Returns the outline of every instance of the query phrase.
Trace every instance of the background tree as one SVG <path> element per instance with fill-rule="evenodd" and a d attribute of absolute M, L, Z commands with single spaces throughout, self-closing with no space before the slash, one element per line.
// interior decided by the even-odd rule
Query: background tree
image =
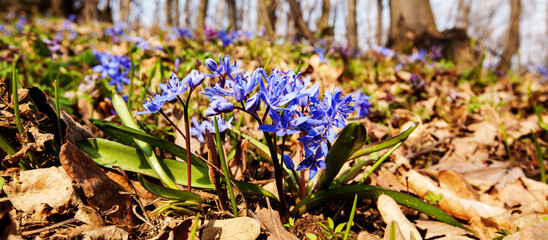
<path fill-rule="evenodd" d="M 271 38 L 275 38 L 276 28 L 276 23 L 277 19 L 276 14 L 277 4 L 277 0 L 258 0 L 258 13 L 259 13 L 257 18 L 258 22 L 258 26 L 259 28 L 264 27 L 267 33 Z"/>
<path fill-rule="evenodd" d="M 436 26 L 429 0 L 417 0 L 413 1 L 403 0 L 390 0 L 390 26 L 387 45 L 397 50 L 403 50 L 412 44 L 417 36 L 424 35 L 435 35 L 439 33 Z"/>
<path fill-rule="evenodd" d="M 237 22 L 237 17 L 236 4 L 235 0 L 226 0 L 228 7 L 228 16 L 230 27 L 232 30 L 236 30 L 238 29 Z"/>
<path fill-rule="evenodd" d="M 520 0 L 511 0 L 511 8 L 510 19 L 503 47 L 503 51 L 501 57 L 500 65 L 501 69 L 510 69 L 512 61 L 512 57 L 517 53 L 520 45 L 520 41 L 519 37 L 520 33 L 519 29 L 519 25 L 521 9 L 521 5 Z"/>
<path fill-rule="evenodd" d="M 207 16 L 207 14 L 208 0 L 202 0 L 201 2 L 200 0 L 199 10 L 199 14 L 197 14 L 197 27 L 196 31 L 200 33 L 203 33 L 205 26 L 205 20 Z"/>
<path fill-rule="evenodd" d="M 288 0 L 288 2 L 290 6 L 290 12 L 292 19 L 293 19 L 297 29 L 299 29 L 301 34 L 311 43 L 315 42 L 314 41 L 314 36 L 312 32 L 309 28 L 307 24 L 304 20 L 302 16 L 302 11 L 299 3 L 295 0 Z"/>
<path fill-rule="evenodd" d="M 330 0 L 322 0 L 322 9 L 320 18 L 317 25 L 318 26 L 318 30 L 320 34 L 320 36 L 324 36 L 325 35 L 329 33 L 327 32 L 331 32 L 333 31 L 329 31 L 330 27 L 329 25 L 330 9 Z"/>
<path fill-rule="evenodd" d="M 348 0 L 347 3 L 347 22 L 346 27 L 347 37 L 348 47 L 354 54 L 358 49 L 357 26 L 356 21 L 356 0 Z"/>
<path fill-rule="evenodd" d="M 377 14 L 376 33 L 376 44 L 377 46 L 381 46 L 382 45 L 381 40 L 382 42 L 382 18 L 383 6 L 382 4 L 383 0 L 377 0 Z"/>

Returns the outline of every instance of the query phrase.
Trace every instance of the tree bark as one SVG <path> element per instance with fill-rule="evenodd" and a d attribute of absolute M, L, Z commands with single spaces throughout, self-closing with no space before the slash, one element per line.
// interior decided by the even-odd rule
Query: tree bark
<path fill-rule="evenodd" d="M 200 0 L 199 10 L 199 14 L 196 16 L 198 17 L 197 22 L 197 27 L 196 31 L 200 33 L 203 33 L 205 25 L 205 20 L 207 16 L 207 14 L 208 0 L 202 0 L 201 2 Z"/>
<path fill-rule="evenodd" d="M 128 20 L 130 9 L 130 0 L 120 0 L 119 5 L 120 3 L 120 12 L 121 20 L 127 22 Z"/>
<path fill-rule="evenodd" d="M 84 5 L 80 13 L 80 18 L 87 22 L 94 20 L 97 20 L 99 15 L 97 10 L 98 0 L 88 0 L 84 2 Z M 106 5 L 108 6 L 105 6 L 105 10 L 110 9 L 110 5 Z M 110 4 L 110 1 L 106 2 Z"/>
<path fill-rule="evenodd" d="M 459 0 L 459 12 L 457 20 L 457 27 L 464 29 L 467 29 L 469 24 L 470 0 Z"/>
<path fill-rule="evenodd" d="M 297 27 L 300 31 L 303 36 L 311 43 L 315 42 L 314 41 L 314 37 L 306 22 L 304 20 L 302 16 L 302 12 L 300 6 L 300 4 L 295 0 L 288 0 L 288 2 L 290 6 L 290 12 L 294 20 Z"/>
<path fill-rule="evenodd" d="M 383 10 L 383 6 L 382 4 L 383 0 L 377 0 L 377 14 L 376 33 L 376 44 L 377 46 L 381 46 L 382 44 L 382 18 L 383 20 L 382 14 Z"/>
<path fill-rule="evenodd" d="M 275 38 L 276 28 L 276 23 L 277 19 L 275 13 L 276 13 L 277 5 L 277 1 L 275 0 L 258 0 L 258 11 L 259 15 L 257 19 L 258 21 L 258 27 L 260 31 L 260 28 L 265 27 L 266 33 L 273 39 Z"/>
<path fill-rule="evenodd" d="M 228 16 L 230 27 L 231 29 L 236 30 L 238 29 L 237 22 L 237 17 L 236 4 L 235 0 L 226 0 L 228 7 Z"/>
<path fill-rule="evenodd" d="M 348 0 L 347 3 L 347 11 L 348 9 L 347 18 L 347 24 L 346 24 L 348 48 L 354 53 L 358 50 L 357 28 L 356 17 L 356 0 Z"/>
<path fill-rule="evenodd" d="M 323 33 L 327 31 L 329 27 L 330 7 L 330 0 L 322 0 L 322 11 L 321 16 L 318 22 L 318 31 L 323 34 Z"/>
<path fill-rule="evenodd" d="M 520 35 L 519 26 L 521 9 L 521 5 L 520 0 L 511 0 L 511 7 L 510 20 L 505 39 L 503 47 L 503 51 L 500 64 L 501 69 L 507 70 L 511 68 L 511 63 L 512 58 L 518 51 L 520 44 Z"/>
<path fill-rule="evenodd" d="M 174 26 L 180 27 L 180 8 L 179 4 L 180 0 L 175 0 L 174 5 Z"/>
<path fill-rule="evenodd" d="M 417 0 L 413 1 L 403 0 L 390 0 L 390 19 L 391 21 L 387 45 L 399 51 L 403 50 L 411 44 L 417 36 L 424 35 L 435 35 L 439 33 L 436 27 L 434 17 L 431 8 L 429 0 Z"/>
<path fill-rule="evenodd" d="M 185 5 L 185 28 L 190 28 L 191 11 L 190 6 L 190 0 L 186 0 Z"/>
<path fill-rule="evenodd" d="M 171 12 L 172 8 L 172 0 L 165 0 L 165 10 L 166 22 L 168 25 L 172 25 L 172 16 Z"/>

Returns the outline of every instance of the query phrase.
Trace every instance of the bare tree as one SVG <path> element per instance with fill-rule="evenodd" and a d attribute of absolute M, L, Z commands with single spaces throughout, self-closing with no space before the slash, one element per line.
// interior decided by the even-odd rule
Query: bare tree
<path fill-rule="evenodd" d="M 185 28 L 189 28 L 190 24 L 191 14 L 190 4 L 190 0 L 186 0 L 185 5 Z"/>
<path fill-rule="evenodd" d="M 196 31 L 202 33 L 205 27 L 205 20 L 207 16 L 207 14 L 208 0 L 203 0 L 201 1 L 200 2 L 199 9 L 199 13 L 197 16 L 197 27 Z"/>
<path fill-rule="evenodd" d="M 321 16 L 318 22 L 318 31 L 323 34 L 324 33 L 329 29 L 329 25 L 330 9 L 330 0 L 322 0 L 322 9 Z"/>
<path fill-rule="evenodd" d="M 377 0 L 377 13 L 376 32 L 376 45 L 380 46 L 381 45 L 382 37 L 382 18 L 383 20 L 382 14 L 383 10 L 383 6 L 382 4 L 383 0 Z"/>
<path fill-rule="evenodd" d="M 174 25 L 178 27 L 180 26 L 180 9 L 179 4 L 180 0 L 175 0 L 174 5 Z"/>
<path fill-rule="evenodd" d="M 352 53 L 356 52 L 358 47 L 357 31 L 356 16 L 356 0 L 348 0 L 347 3 L 347 9 L 348 11 L 347 16 L 347 20 L 346 29 L 348 46 Z"/>
<path fill-rule="evenodd" d="M 168 25 L 172 25 L 172 13 L 171 15 L 172 7 L 172 0 L 165 0 L 165 10 L 166 22 Z"/>
<path fill-rule="evenodd" d="M 276 29 L 276 23 L 277 19 L 276 15 L 277 5 L 277 0 L 258 0 L 258 11 L 259 15 L 257 19 L 258 21 L 258 27 L 260 28 L 265 27 L 267 34 L 273 38 L 275 37 Z"/>
<path fill-rule="evenodd" d="M 120 12 L 121 20 L 124 21 L 128 21 L 129 14 L 130 10 L 130 0 L 121 0 L 119 1 L 120 7 Z"/>
<path fill-rule="evenodd" d="M 390 19 L 391 21 L 387 45 L 398 50 L 402 50 L 419 35 L 432 35 L 438 33 L 429 0 L 417 0 L 413 1 L 403 0 L 390 0 Z"/>
<path fill-rule="evenodd" d="M 230 27 L 235 30 L 238 29 L 237 23 L 237 19 L 236 4 L 235 0 L 226 0 L 228 7 L 228 16 Z"/>
<path fill-rule="evenodd" d="M 300 6 L 300 4 L 295 0 L 288 0 L 288 2 L 290 6 L 290 12 L 292 19 L 294 19 L 295 24 L 302 34 L 310 43 L 314 43 L 314 36 L 307 24 L 304 20 L 302 16 L 302 12 Z"/>
<path fill-rule="evenodd" d="M 467 29 L 469 24 L 470 3 L 470 0 L 459 0 L 459 5 L 458 7 L 459 11 L 457 19 L 457 23 L 456 26 L 465 29 Z"/>
<path fill-rule="evenodd" d="M 503 47 L 503 52 L 501 58 L 500 67 L 503 69 L 509 69 L 511 66 L 511 61 L 512 57 L 516 54 L 519 48 L 520 44 L 520 40 L 519 36 L 520 34 L 519 27 L 521 8 L 521 4 L 520 0 L 511 0 L 511 9 L 509 25 L 507 30 L 505 39 Z"/>

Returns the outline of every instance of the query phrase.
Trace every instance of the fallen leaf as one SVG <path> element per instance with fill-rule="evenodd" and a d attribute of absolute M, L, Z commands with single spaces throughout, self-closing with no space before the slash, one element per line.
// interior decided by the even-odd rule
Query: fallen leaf
<path fill-rule="evenodd" d="M 399 227 L 398 222 L 394 221 L 388 223 L 384 233 L 384 237 L 383 240 L 408 240 L 408 238 L 405 238 L 400 228 Z"/>
<path fill-rule="evenodd" d="M 384 194 L 378 197 L 377 203 L 377 207 L 381 215 L 384 222 L 388 225 L 393 222 L 397 222 L 400 230 L 405 240 L 417 239 L 416 240 L 422 239 L 421 235 L 415 227 L 414 224 L 409 221 L 402 212 L 399 206 L 392 198 Z"/>
<path fill-rule="evenodd" d="M 400 178 L 400 182 L 409 184 L 409 188 L 414 190 L 422 199 L 431 192 L 436 195 L 442 194 L 442 199 L 438 204 L 440 208 L 449 214 L 457 218 L 468 220 L 475 216 L 488 217 L 494 216 L 502 213 L 506 211 L 504 208 L 490 205 L 477 201 L 460 198 L 455 194 L 447 190 L 445 190 L 439 187 L 429 178 L 411 169 Z"/>
<path fill-rule="evenodd" d="M 478 200 L 478 195 L 472 189 L 472 188 L 465 180 L 461 175 L 453 171 L 449 170 L 443 170 L 438 173 L 438 180 L 441 188 L 450 191 L 454 193 L 459 197 L 466 199 L 473 200 Z"/>
<path fill-rule="evenodd" d="M 270 208 L 263 208 L 258 211 L 257 216 L 260 222 L 264 227 L 270 235 L 269 239 L 292 240 L 297 240 L 298 238 L 287 231 L 283 225 L 280 220 L 280 216 L 278 212 Z"/>
<path fill-rule="evenodd" d="M 441 239 L 454 240 L 452 239 L 458 240 L 473 239 L 475 238 L 469 237 L 471 233 L 463 229 L 446 224 L 442 222 L 429 220 L 424 220 L 420 219 L 416 221 L 416 227 L 425 231 L 426 230 L 425 239 Z"/>
<path fill-rule="evenodd" d="M 206 227 L 202 231 L 200 235 L 201 239 L 207 239 L 230 240 L 255 240 L 259 236 L 260 232 L 260 225 L 255 219 L 247 217 L 240 217 L 236 218 L 222 220 L 210 220 L 205 223 Z"/>
<path fill-rule="evenodd" d="M 78 220 L 94 227 L 102 227 L 104 226 L 104 222 L 100 214 L 94 209 L 88 206 L 82 205 L 81 205 L 75 215 L 74 218 Z"/>
<path fill-rule="evenodd" d="M 110 239 L 125 240 L 129 239 L 129 233 L 125 230 L 117 226 L 112 225 L 98 228 L 88 225 L 84 225 L 73 229 L 69 232 L 68 236 L 58 236 L 60 237 L 64 237 L 68 239 L 80 239 L 85 240 L 106 239 Z M 56 235 L 51 238 L 55 239 Z"/>
<path fill-rule="evenodd" d="M 357 240 L 379 240 L 382 239 L 378 236 L 370 233 L 366 231 L 363 231 L 359 233 L 357 237 Z"/>
<path fill-rule="evenodd" d="M 174 219 L 166 220 L 167 224 L 165 224 L 160 232 L 154 237 L 150 240 L 169 240 L 188 239 L 191 231 L 191 228 L 196 221 L 192 218 L 188 218 L 184 220 Z M 194 235 L 194 240 L 199 240 L 199 238 Z"/>
<path fill-rule="evenodd" d="M 131 196 L 119 194 L 124 191 L 123 187 L 117 184 L 108 177 L 93 160 L 70 142 L 67 142 L 61 146 L 60 161 L 67 173 L 82 189 L 90 206 L 98 208 L 102 212 L 110 210 L 117 207 L 119 209 L 108 216 L 117 224 L 124 225 L 131 227 L 137 225 L 137 220 L 133 214 L 131 208 Z"/>
<path fill-rule="evenodd" d="M 3 188 L 15 208 L 24 212 L 32 214 L 36 211 L 41 211 L 45 204 L 60 213 L 70 208 L 76 206 L 81 202 L 72 186 L 72 180 L 62 168 L 54 167 L 50 168 L 36 169 L 21 172 L 18 180 L 5 184 Z"/>
<path fill-rule="evenodd" d="M 519 240 L 523 239 L 532 240 L 545 240 L 548 235 L 548 221 L 543 221 L 543 222 L 533 225 L 523 227 L 520 231 L 509 235 L 504 238 L 504 240 Z"/>

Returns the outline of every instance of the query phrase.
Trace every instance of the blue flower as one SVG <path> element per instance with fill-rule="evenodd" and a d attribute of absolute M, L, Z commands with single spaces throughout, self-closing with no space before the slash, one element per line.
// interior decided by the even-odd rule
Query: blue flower
<path fill-rule="evenodd" d="M 212 127 L 210 122 L 206 120 L 207 121 L 203 121 L 200 125 L 195 117 L 192 118 L 193 127 L 190 128 L 190 136 L 195 136 L 199 141 L 203 143 L 204 141 L 203 134 L 205 131 L 209 131 Z"/>
<path fill-rule="evenodd" d="M 295 167 L 293 161 L 289 155 L 284 154 L 283 159 L 283 161 L 287 168 L 292 169 L 296 168 Z"/>
<path fill-rule="evenodd" d="M 218 66 L 214 59 L 209 58 L 205 60 L 206 65 L 208 68 L 213 74 L 205 74 L 206 76 L 213 77 L 219 77 L 219 76 L 223 78 L 227 77 L 227 76 L 232 79 L 234 74 L 235 75 L 244 72 L 242 69 L 237 69 L 241 66 L 241 61 L 234 61 L 233 65 L 231 62 L 232 58 L 226 54 L 224 58 L 223 59 L 219 53 L 219 64 Z"/>
<path fill-rule="evenodd" d="M 149 95 L 149 100 L 144 100 L 143 103 L 143 107 L 148 111 L 138 112 L 135 114 L 140 114 L 155 113 L 159 111 L 165 102 L 160 95 L 156 94 L 155 95 L 155 96 L 151 98 Z"/>
<path fill-rule="evenodd" d="M 184 78 L 188 80 L 182 80 L 182 82 L 188 82 L 188 86 L 191 88 L 194 88 L 199 85 L 204 81 L 205 77 L 206 76 L 200 73 L 196 70 L 193 70 Z"/>
<path fill-rule="evenodd" d="M 356 104 L 355 107 L 357 110 L 359 118 L 360 119 L 364 118 L 369 115 L 371 104 L 369 101 L 371 97 L 361 93 L 361 90 L 358 90 L 352 94 L 354 99 L 356 100 Z"/>
<path fill-rule="evenodd" d="M 373 47 L 373 50 L 388 58 L 394 57 L 397 54 L 394 51 L 389 48 L 384 47 L 380 46 L 377 46 Z"/>
<path fill-rule="evenodd" d="M 417 52 L 413 54 L 408 57 L 408 61 L 411 62 L 419 61 L 423 62 L 425 61 L 426 51 L 424 49 L 420 49 L 419 52 Z"/>
<path fill-rule="evenodd" d="M 118 91 L 122 91 L 123 87 L 123 84 L 129 84 L 130 81 L 127 76 L 131 68 L 131 63 L 128 57 L 122 56 L 114 56 L 108 53 L 97 52 L 94 48 L 93 52 L 94 56 L 100 61 L 100 65 L 94 66 L 93 69 L 94 72 L 101 72 L 101 78 L 105 79 L 107 76 L 111 78 L 111 82 L 108 84 L 112 86 L 116 85 Z"/>
<path fill-rule="evenodd" d="M 226 47 L 234 43 L 232 37 L 223 30 L 220 30 L 218 33 L 218 37 L 223 43 L 223 47 Z"/>
<path fill-rule="evenodd" d="M 281 110 L 288 111 L 291 106 L 283 106 L 290 102 L 294 99 L 303 95 L 300 91 L 288 92 L 285 90 L 289 83 L 288 78 L 284 73 L 277 69 L 273 69 L 269 78 L 262 68 L 259 72 L 266 80 L 267 85 L 265 85 L 263 81 L 260 81 L 260 96 L 262 100 L 266 103 L 266 105 L 275 110 Z"/>
<path fill-rule="evenodd" d="M 283 118 L 276 110 L 270 109 L 269 114 L 272 120 L 273 125 L 265 124 L 259 126 L 259 129 L 266 132 L 271 132 L 276 133 L 277 136 L 282 137 L 288 135 L 299 133 L 298 126 L 304 123 L 309 117 L 305 116 L 301 117 L 295 117 L 295 111 L 291 111 L 285 112 Z"/>
<path fill-rule="evenodd" d="M 222 112 L 229 113 L 227 112 L 232 112 L 234 108 L 234 105 L 227 100 L 226 98 L 219 96 L 215 95 L 210 98 L 210 107 L 205 110 L 204 114 L 207 116 L 216 115 Z"/>
<path fill-rule="evenodd" d="M 253 77 L 249 77 L 249 73 L 235 75 L 237 76 L 233 79 L 235 80 L 230 79 L 226 82 L 227 88 L 231 90 L 232 94 L 236 101 L 240 102 L 244 100 L 247 95 L 252 92 L 262 79 L 259 74 L 255 74 L 256 70 L 253 75 Z"/>
<path fill-rule="evenodd" d="M 304 169 L 309 169 L 309 180 L 313 179 L 316 174 L 318 170 L 318 168 L 321 169 L 325 169 L 326 165 L 325 161 L 321 160 L 319 160 L 314 156 L 309 156 L 304 159 L 298 166 L 296 170 L 299 171 L 306 170 Z"/>
<path fill-rule="evenodd" d="M 189 78 L 184 77 L 182 81 L 180 81 L 175 73 L 171 73 L 170 80 L 166 83 L 160 83 L 159 85 L 163 92 L 161 99 L 167 101 L 171 101 L 174 99 L 178 96 L 184 93 L 188 88 L 187 83 L 189 79 Z"/>

